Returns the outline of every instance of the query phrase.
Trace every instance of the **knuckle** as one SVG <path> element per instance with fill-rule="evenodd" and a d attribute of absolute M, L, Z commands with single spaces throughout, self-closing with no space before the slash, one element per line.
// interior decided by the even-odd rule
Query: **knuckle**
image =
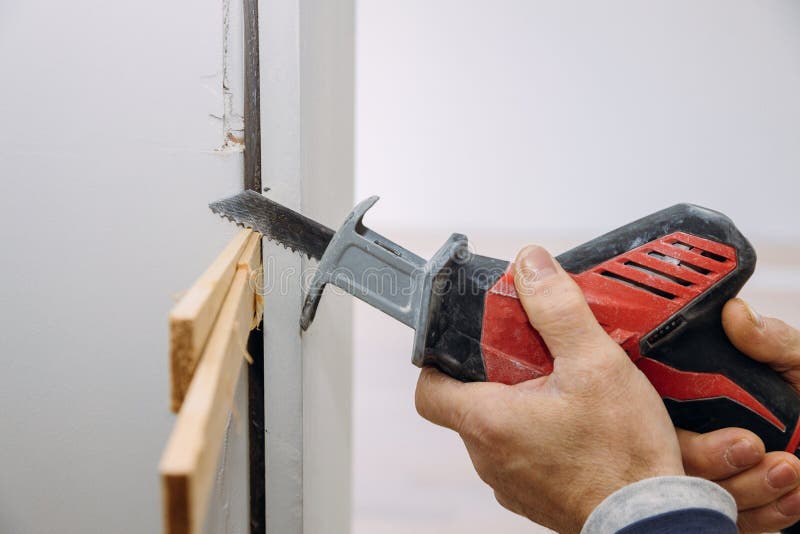
<path fill-rule="evenodd" d="M 637 378 L 636 373 L 641 372 L 632 363 L 625 353 L 617 346 L 612 344 L 612 346 L 587 348 L 586 350 L 591 353 L 591 357 L 586 359 L 588 364 L 587 372 L 591 372 L 590 377 L 595 383 L 618 387 L 620 381 L 633 380 Z"/>
<path fill-rule="evenodd" d="M 473 457 L 472 462 L 476 472 L 481 481 L 491 488 L 497 487 L 497 474 L 495 466 L 482 457 L 477 458 Z"/>
<path fill-rule="evenodd" d="M 599 325 L 580 290 L 576 288 L 556 291 L 555 288 L 550 296 L 540 298 L 533 315 L 531 316 L 532 322 L 537 330 L 545 330 L 548 334 L 571 339 L 598 342 L 603 338 L 609 342 L 611 346 L 617 347 Z"/>
<path fill-rule="evenodd" d="M 576 344 L 581 340 L 597 340 L 595 336 L 597 325 L 593 323 L 594 319 L 590 316 L 590 312 L 587 311 L 585 315 L 581 311 L 577 311 L 573 308 L 559 306 L 555 306 L 545 310 L 541 313 L 532 321 L 533 325 L 537 330 L 546 332 L 551 336 L 557 336 L 566 340 L 574 340 Z"/>
<path fill-rule="evenodd" d="M 638 371 L 638 368 L 635 368 L 627 355 L 620 347 L 611 341 L 603 350 L 598 351 L 596 358 L 597 368 L 602 371 L 612 373 L 616 375 L 621 373 L 628 369 Z"/>
<path fill-rule="evenodd" d="M 630 361 L 619 347 L 614 346 L 607 349 L 593 345 L 572 348 L 576 353 L 581 352 L 588 355 L 570 369 L 570 384 L 566 387 L 578 397 L 594 404 L 599 399 L 604 399 L 603 403 L 606 409 L 613 398 L 619 400 L 620 395 L 625 395 L 626 388 L 635 383 L 638 378 L 635 374 L 640 372 Z M 615 349 L 620 351 L 621 355 L 615 353 Z"/>
<path fill-rule="evenodd" d="M 502 469 L 497 460 L 492 455 L 492 449 L 487 447 L 482 444 L 478 444 L 462 436 L 462 438 L 466 446 L 471 461 L 476 472 L 481 480 L 487 485 L 495 490 L 500 489 L 499 479 Z"/>
<path fill-rule="evenodd" d="M 543 311 L 554 315 L 569 314 L 573 314 L 577 311 L 582 311 L 586 304 L 585 298 L 578 287 L 564 275 L 545 288 L 545 290 L 549 289 L 549 298 L 543 300 Z"/>
<path fill-rule="evenodd" d="M 480 447 L 484 453 L 490 455 L 502 448 L 504 443 L 508 440 L 509 430 L 512 426 L 501 410 L 497 409 L 494 403 L 486 399 L 484 402 L 467 407 L 459 414 L 457 424 L 457 431 L 465 441 Z"/>
<path fill-rule="evenodd" d="M 458 429 L 458 433 L 467 438 L 480 442 L 491 442 L 499 438 L 501 431 L 496 421 L 486 410 L 472 408 L 464 410 L 459 418 Z"/>
<path fill-rule="evenodd" d="M 775 465 L 781 462 L 785 462 L 787 463 L 796 470 L 800 470 L 800 460 L 793 454 L 788 452 L 782 451 L 775 451 L 769 454 L 770 459 Z"/>
<path fill-rule="evenodd" d="M 800 332 L 791 326 L 782 321 L 778 320 L 776 322 L 778 326 L 775 328 L 774 335 L 777 342 L 783 349 L 799 356 L 800 356 Z"/>
<path fill-rule="evenodd" d="M 517 502 L 513 499 L 506 496 L 498 490 L 494 490 L 494 496 L 496 501 L 504 508 L 508 510 L 516 513 L 520 513 L 520 507 Z"/>

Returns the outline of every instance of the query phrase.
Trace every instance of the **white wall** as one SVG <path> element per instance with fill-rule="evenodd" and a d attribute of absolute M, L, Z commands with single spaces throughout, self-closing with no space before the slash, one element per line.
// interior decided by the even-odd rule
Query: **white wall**
<path fill-rule="evenodd" d="M 796 1 L 662 0 L 651 2 L 615 0 L 605 2 L 505 0 L 411 0 L 407 1 L 367 0 L 358 5 L 358 197 L 379 193 L 384 197 L 369 216 L 374 227 L 411 226 L 467 232 L 478 230 L 522 230 L 532 240 L 542 231 L 590 236 L 681 200 L 698 203 L 726 212 L 752 237 L 800 238 L 800 216 L 796 207 L 800 184 L 800 5 Z"/>
<path fill-rule="evenodd" d="M 161 508 L 157 463 L 173 419 L 168 410 L 167 314 L 173 302 L 170 296 L 188 287 L 237 229 L 211 215 L 205 203 L 241 189 L 241 155 L 224 156 L 213 150 L 222 144 L 222 113 L 222 4 L 219 0 L 110 2 L 96 0 L 48 1 L 34 3 L 4 2 L 0 3 L 0 225 L 0 340 L 0 532 L 16 533 L 159 532 Z"/>
<path fill-rule="evenodd" d="M 327 290 L 311 327 L 301 334 L 298 321 L 303 300 L 298 276 L 310 263 L 282 246 L 266 240 L 264 249 L 270 260 L 266 268 L 265 325 L 266 532 L 281 534 L 349 533 L 351 516 L 351 481 L 352 311 L 350 298 Z M 354 4 L 353 0 L 261 0 L 260 5 L 263 186 L 271 188 L 269 196 L 336 228 L 353 206 Z M 281 291 L 281 279 L 292 283 Z"/>

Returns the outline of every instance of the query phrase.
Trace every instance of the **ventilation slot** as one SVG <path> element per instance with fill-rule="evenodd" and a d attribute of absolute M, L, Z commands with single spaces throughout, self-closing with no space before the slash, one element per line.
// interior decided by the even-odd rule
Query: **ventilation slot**
<path fill-rule="evenodd" d="M 701 254 L 703 256 L 711 259 L 718 262 L 723 263 L 727 261 L 728 260 L 724 257 L 719 255 L 708 251 L 702 251 Z"/>
<path fill-rule="evenodd" d="M 626 261 L 625 265 L 660 278 L 680 285 L 686 287 L 694 285 L 690 282 L 673 275 L 668 274 L 632 261 Z"/>
<path fill-rule="evenodd" d="M 641 282 L 605 270 L 600 272 L 601 275 L 609 278 L 614 279 L 627 285 L 633 287 L 643 290 L 658 296 L 672 301 L 676 296 L 668 292 L 650 286 Z"/>
<path fill-rule="evenodd" d="M 702 256 L 711 259 L 720 263 L 724 263 L 728 259 L 724 257 L 715 253 L 699 249 L 698 248 L 695 252 L 699 253 Z M 674 246 L 686 250 L 695 250 L 696 248 L 686 243 L 679 241 L 675 241 L 671 243 Z"/>
<path fill-rule="evenodd" d="M 707 275 L 711 273 L 711 271 L 702 267 L 671 257 L 655 251 L 652 251 L 647 254 L 662 261 L 663 261 L 689 269 L 703 275 Z"/>

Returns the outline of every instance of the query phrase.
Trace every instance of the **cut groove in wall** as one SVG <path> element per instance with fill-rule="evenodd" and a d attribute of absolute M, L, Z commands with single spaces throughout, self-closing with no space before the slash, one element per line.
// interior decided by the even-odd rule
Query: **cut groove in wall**
<path fill-rule="evenodd" d="M 244 118 L 241 113 L 237 113 L 235 104 L 236 100 L 231 81 L 231 75 L 236 70 L 232 66 L 232 56 L 238 52 L 233 45 L 232 35 L 237 35 L 241 37 L 241 33 L 232 31 L 231 5 L 233 0 L 223 0 L 223 39 L 222 74 L 223 114 L 222 118 L 223 134 L 222 144 L 215 151 L 225 153 L 234 153 L 241 152 L 245 149 Z"/>

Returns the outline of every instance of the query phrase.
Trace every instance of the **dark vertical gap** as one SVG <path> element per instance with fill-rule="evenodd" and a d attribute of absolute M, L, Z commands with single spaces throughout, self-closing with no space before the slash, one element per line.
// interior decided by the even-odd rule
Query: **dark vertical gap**
<path fill-rule="evenodd" d="M 249 432 L 248 436 L 249 450 L 249 490 L 250 534 L 264 534 L 266 526 L 265 521 L 265 417 L 264 408 L 264 360 L 263 321 L 257 328 L 251 332 L 248 341 L 248 351 L 254 361 L 248 368 L 248 392 Z"/>
<path fill-rule="evenodd" d="M 264 359 L 263 322 L 251 332 L 248 341 L 248 351 L 254 362 L 248 366 L 248 402 L 249 496 L 250 534 L 265 534 L 266 527 L 265 514 L 265 424 L 264 401 Z M 244 18 L 244 51 L 245 55 L 244 74 L 245 99 L 244 104 L 244 188 L 261 192 L 260 83 L 258 11 L 258 0 L 243 0 Z"/>

